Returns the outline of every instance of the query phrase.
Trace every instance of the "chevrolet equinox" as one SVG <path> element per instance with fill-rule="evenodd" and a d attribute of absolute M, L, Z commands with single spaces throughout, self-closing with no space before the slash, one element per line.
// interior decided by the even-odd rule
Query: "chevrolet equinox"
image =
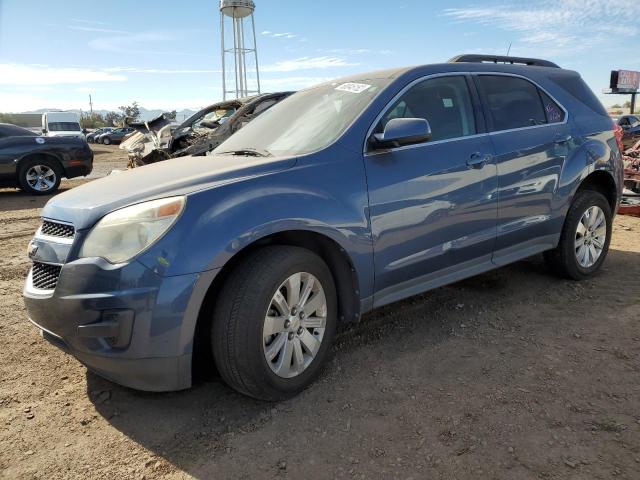
<path fill-rule="evenodd" d="M 375 72 L 332 81 L 298 92 L 276 105 L 220 145 L 211 156 L 166 161 L 85 184 L 51 199 L 43 210 L 43 221 L 28 249 L 32 264 L 23 293 L 29 317 L 46 339 L 75 356 L 90 369 L 116 383 L 152 392 L 190 388 L 194 358 L 209 358 L 227 384 L 245 394 L 268 401 L 287 398 L 301 391 L 320 374 L 339 324 L 356 321 L 368 310 L 541 253 L 554 271 L 574 281 L 589 278 L 601 268 L 609 247 L 612 223 L 621 194 L 623 167 L 611 118 L 578 74 L 544 60 L 464 54 L 445 63 Z"/>

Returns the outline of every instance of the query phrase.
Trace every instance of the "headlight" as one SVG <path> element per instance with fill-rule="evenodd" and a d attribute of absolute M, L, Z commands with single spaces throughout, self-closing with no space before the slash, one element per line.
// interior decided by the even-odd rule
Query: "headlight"
<path fill-rule="evenodd" d="M 101 257 L 112 263 L 121 263 L 131 259 L 149 247 L 164 235 L 177 220 L 184 208 L 186 201 L 184 197 L 172 197 L 141 203 L 120 209 L 106 215 L 93 227 L 83 244 L 80 253 L 80 257 Z"/>

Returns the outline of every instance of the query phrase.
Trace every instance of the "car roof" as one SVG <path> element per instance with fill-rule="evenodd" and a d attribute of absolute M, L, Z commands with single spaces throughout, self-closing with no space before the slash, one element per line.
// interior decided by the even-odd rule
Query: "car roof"
<path fill-rule="evenodd" d="M 7 136 L 38 136 L 38 134 L 31 131 L 25 128 L 17 126 L 12 124 L 4 123 L 0 123 L 0 133 Z"/>

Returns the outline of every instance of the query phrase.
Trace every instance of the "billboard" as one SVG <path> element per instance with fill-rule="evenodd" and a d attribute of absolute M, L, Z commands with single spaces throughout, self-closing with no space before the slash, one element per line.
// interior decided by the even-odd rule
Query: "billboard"
<path fill-rule="evenodd" d="M 611 78 L 610 87 L 614 93 L 636 93 L 640 87 L 640 72 L 636 71 L 619 70 L 611 72 Z"/>

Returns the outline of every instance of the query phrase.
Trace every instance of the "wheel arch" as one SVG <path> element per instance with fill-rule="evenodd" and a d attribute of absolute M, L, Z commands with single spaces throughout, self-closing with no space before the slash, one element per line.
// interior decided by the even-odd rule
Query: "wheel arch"
<path fill-rule="evenodd" d="M 609 171 L 603 170 L 596 170 L 588 175 L 581 181 L 576 190 L 576 194 L 582 190 L 591 190 L 596 191 L 604 195 L 608 202 L 611 209 L 612 214 L 616 213 L 618 202 L 618 189 L 613 176 Z"/>
<path fill-rule="evenodd" d="M 213 280 L 208 289 L 200 308 L 193 335 L 193 364 L 192 375 L 209 368 L 213 361 L 211 347 L 209 340 L 214 306 L 221 288 L 229 274 L 251 253 L 257 249 L 270 245 L 284 245 L 301 247 L 314 252 L 323 259 L 329 268 L 334 278 L 338 299 L 338 324 L 345 324 L 360 320 L 360 297 L 358 275 L 353 262 L 345 249 L 333 239 L 321 233 L 307 230 L 286 230 L 267 235 L 247 245 L 232 256 L 225 264 Z"/>
<path fill-rule="evenodd" d="M 62 176 L 66 175 L 65 169 L 60 158 L 54 154 L 50 152 L 31 152 L 21 157 L 17 163 L 16 170 L 16 180 L 19 174 L 25 163 L 35 159 L 42 159 L 49 160 L 57 164 Z"/>

